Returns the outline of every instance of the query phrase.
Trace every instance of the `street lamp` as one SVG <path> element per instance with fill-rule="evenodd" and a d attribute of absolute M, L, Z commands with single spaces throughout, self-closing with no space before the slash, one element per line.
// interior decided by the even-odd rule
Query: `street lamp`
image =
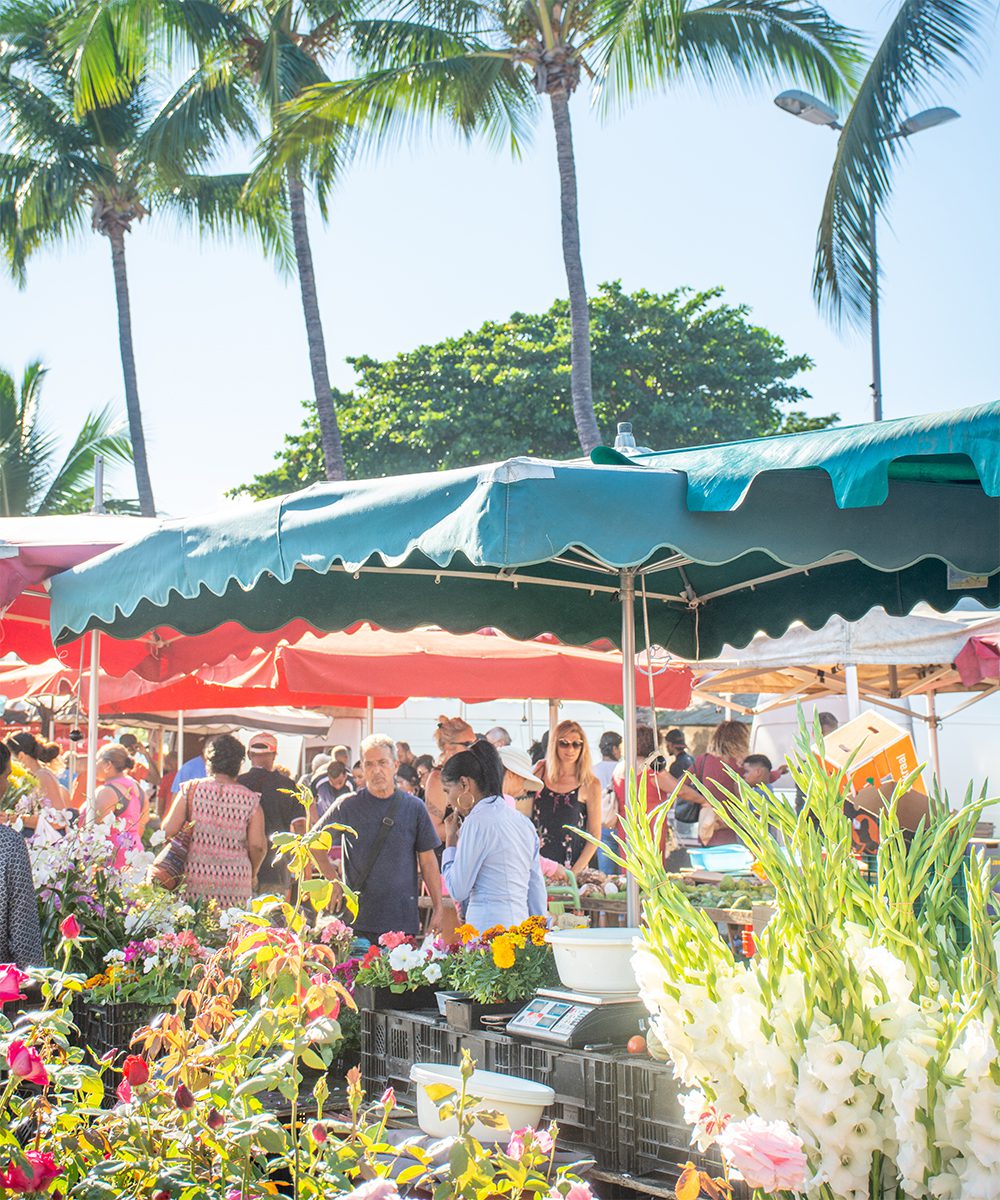
<path fill-rule="evenodd" d="M 879 317 L 879 296 L 876 221 L 877 216 L 873 188 L 869 187 L 869 237 L 871 286 L 870 295 L 870 326 L 871 330 L 873 417 L 875 422 L 881 421 L 883 416 Z M 794 89 L 783 92 L 775 98 L 775 104 L 785 112 L 809 123 L 839 132 L 843 130 L 837 111 L 821 100 L 801 90 Z M 884 141 L 908 138 L 916 134 L 958 118 L 960 114 L 949 107 L 935 107 L 920 112 L 903 120 L 897 130 L 885 136 Z"/>

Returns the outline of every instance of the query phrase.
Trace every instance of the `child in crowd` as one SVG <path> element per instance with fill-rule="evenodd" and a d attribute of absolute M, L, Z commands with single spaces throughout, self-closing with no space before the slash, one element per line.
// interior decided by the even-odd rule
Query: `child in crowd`
<path fill-rule="evenodd" d="M 759 794 L 764 795 L 764 788 L 771 783 L 773 769 L 770 759 L 762 754 L 750 754 L 745 757 L 743 761 L 742 775 L 746 783 Z"/>

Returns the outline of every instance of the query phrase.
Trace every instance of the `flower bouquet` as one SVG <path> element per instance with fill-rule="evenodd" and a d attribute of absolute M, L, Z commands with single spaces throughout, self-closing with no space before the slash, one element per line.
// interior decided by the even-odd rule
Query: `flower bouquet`
<path fill-rule="evenodd" d="M 422 946 L 416 937 L 397 932 L 389 932 L 381 936 L 377 945 L 372 945 L 360 960 L 354 981 L 354 995 L 360 1009 L 375 1009 L 382 1008 L 409 1009 L 433 1007 L 435 1003 L 434 991 L 449 987 L 452 964 L 452 947 L 438 939 Z"/>
<path fill-rule="evenodd" d="M 37 816 L 44 804 L 37 780 L 18 761 L 12 761 L 6 789 L 0 799 L 0 812 L 6 820 L 16 821 L 28 816 Z"/>
<path fill-rule="evenodd" d="M 989 1200 L 1000 1193 L 1000 996 L 997 989 L 999 931 L 988 866 L 968 846 L 986 799 L 967 803 L 956 813 L 932 799 L 931 817 L 908 836 L 897 819 L 897 799 L 914 781 L 902 781 L 882 817 L 875 880 L 867 879 L 853 853 L 850 820 L 844 815 L 845 775 L 828 776 L 802 738 L 802 756 L 791 770 L 806 799 L 800 815 L 787 802 L 749 790 L 735 774 L 731 792 L 713 804 L 754 854 L 776 890 L 776 914 L 757 940 L 756 956 L 737 962 L 705 913 L 697 911 L 663 869 L 658 840 L 667 804 L 648 819 L 642 788 L 630 795 L 622 857 L 645 893 L 644 928 L 633 962 L 641 995 L 652 1015 L 649 1049 L 670 1060 L 681 1083 L 691 1090 L 685 1104 L 700 1150 L 717 1147 L 717 1160 L 766 1197 L 807 1196 L 814 1200 Z M 725 1190 L 726 1178 L 712 1180 L 691 1167 L 677 1193 L 687 1200 Z"/>

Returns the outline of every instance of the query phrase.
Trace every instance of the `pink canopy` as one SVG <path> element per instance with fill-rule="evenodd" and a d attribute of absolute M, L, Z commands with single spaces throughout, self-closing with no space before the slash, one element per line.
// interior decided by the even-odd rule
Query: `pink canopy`
<path fill-rule="evenodd" d="M 1000 643 L 995 639 L 974 636 L 970 638 L 956 657 L 954 664 L 964 685 L 969 688 L 977 687 L 982 684 L 1000 683 Z"/>

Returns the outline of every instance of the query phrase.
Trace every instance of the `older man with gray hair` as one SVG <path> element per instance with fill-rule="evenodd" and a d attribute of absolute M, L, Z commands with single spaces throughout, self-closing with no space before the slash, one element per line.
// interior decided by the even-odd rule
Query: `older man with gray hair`
<path fill-rule="evenodd" d="M 498 750 L 511 745 L 512 741 L 510 734 L 506 729 L 500 726 L 495 726 L 488 731 L 485 735 L 485 739 L 495 746 Z"/>
<path fill-rule="evenodd" d="M 431 929 L 440 930 L 442 918 L 441 877 L 435 849 L 441 844 L 424 804 L 412 794 L 397 789 L 395 779 L 397 763 L 396 748 L 392 738 L 375 733 L 361 743 L 361 762 L 365 785 L 354 795 L 344 795 L 333 802 L 314 828 L 340 824 L 353 831 L 342 833 L 342 859 L 345 882 L 358 894 L 358 911 L 354 933 L 375 943 L 382 934 L 389 932 L 420 933 L 417 868 L 418 864 L 432 902 Z"/>

